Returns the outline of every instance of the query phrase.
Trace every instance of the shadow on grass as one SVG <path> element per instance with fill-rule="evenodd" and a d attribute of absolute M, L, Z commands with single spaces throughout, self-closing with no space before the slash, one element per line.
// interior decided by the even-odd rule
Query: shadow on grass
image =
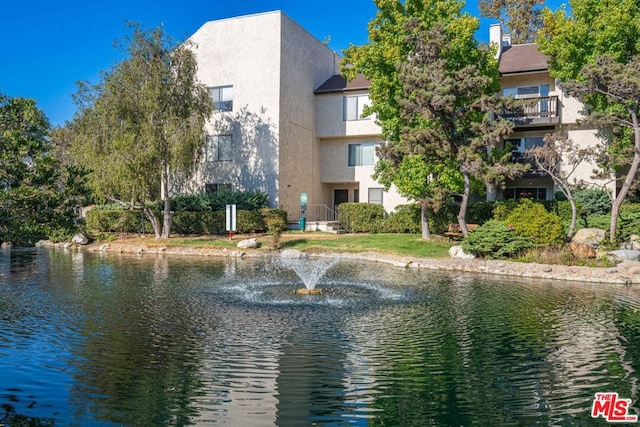
<path fill-rule="evenodd" d="M 291 240 L 288 240 L 281 243 L 281 247 L 284 248 L 292 248 L 300 246 L 302 246 L 309 243 L 309 239 L 295 239 Z"/>

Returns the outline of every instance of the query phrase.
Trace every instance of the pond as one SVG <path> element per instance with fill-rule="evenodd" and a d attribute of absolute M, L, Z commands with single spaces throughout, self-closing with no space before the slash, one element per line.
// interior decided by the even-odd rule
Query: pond
<path fill-rule="evenodd" d="M 595 392 L 614 392 L 632 401 L 629 414 L 636 414 L 640 360 L 640 292 L 637 287 L 537 281 L 519 281 L 490 277 L 399 268 L 373 263 L 340 261 L 329 267 L 317 284 L 323 295 L 294 295 L 303 283 L 293 269 L 275 259 L 233 259 L 144 255 L 110 255 L 41 249 L 0 251 L 0 425 L 100 426 L 219 425 L 239 426 L 364 425 L 396 426 L 539 425 L 606 425 L 605 418 L 590 418 Z"/>

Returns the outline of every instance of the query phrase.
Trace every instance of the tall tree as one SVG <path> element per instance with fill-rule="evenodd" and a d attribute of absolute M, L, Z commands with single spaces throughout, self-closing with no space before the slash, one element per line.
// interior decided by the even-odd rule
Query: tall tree
<path fill-rule="evenodd" d="M 81 83 L 75 98 L 79 111 L 70 126 L 74 136 L 72 151 L 78 163 L 90 169 L 90 181 L 96 195 L 131 206 L 140 206 L 153 225 L 156 237 L 169 237 L 172 219 L 169 201 L 172 189 L 171 178 L 176 174 L 190 175 L 203 152 L 206 139 L 204 125 L 212 110 L 212 102 L 206 87 L 196 81 L 197 63 L 188 43 L 178 44 L 165 35 L 161 27 L 146 32 L 135 24 L 130 24 L 134 32 L 120 45 L 128 57 L 102 75 L 101 83 L 93 86 Z M 162 226 L 146 202 L 164 198 L 163 221 Z"/>
<path fill-rule="evenodd" d="M 435 209 L 453 191 L 453 187 L 442 186 L 441 178 L 458 176 L 464 190 L 460 220 L 466 233 L 465 215 L 472 175 L 480 172 L 477 162 L 469 160 L 463 168 L 458 160 L 467 155 L 457 148 L 448 151 L 431 136 L 438 134 L 439 142 L 451 136 L 458 141 L 470 141 L 470 133 L 458 131 L 469 129 L 466 124 L 458 123 L 452 127 L 444 124 L 444 115 L 437 117 L 425 117 L 419 109 L 424 110 L 425 97 L 419 93 L 432 90 L 420 88 L 420 84 L 434 84 L 441 93 L 436 101 L 451 108 L 450 112 L 465 114 L 471 122 L 477 123 L 487 117 L 487 111 L 480 114 L 476 107 L 481 105 L 489 106 L 486 102 L 478 102 L 478 97 L 497 92 L 499 88 L 497 65 L 489 52 L 479 49 L 473 35 L 478 26 L 478 20 L 462 12 L 463 2 L 455 0 L 375 0 L 379 11 L 369 25 L 369 43 L 362 46 L 351 46 L 345 50 L 342 72 L 348 78 L 354 78 L 357 72 L 364 74 L 371 82 L 370 93 L 371 105 L 364 114 L 374 113 L 387 143 L 378 153 L 382 160 L 377 167 L 377 177 L 387 184 L 394 183 L 405 196 L 418 200 L 424 208 L 428 205 Z M 447 85 L 457 78 L 461 84 L 467 80 L 469 71 L 485 76 L 487 80 L 477 79 L 472 99 L 462 92 Z M 448 83 L 437 82 L 431 74 L 426 56 L 440 61 L 439 78 L 446 78 Z M 443 32 L 444 40 L 440 37 L 441 45 L 429 45 L 430 39 L 420 45 L 420 36 L 431 37 L 429 31 L 437 27 L 432 33 Z M 423 214 L 423 235 L 427 236 L 426 221 Z M 419 181 L 408 185 L 406 179 L 410 176 Z M 409 164 L 420 170 L 406 173 Z M 444 126 L 448 130 L 437 134 L 437 126 Z M 420 51 L 424 48 L 436 49 L 438 53 Z M 473 113 L 466 109 L 474 102 Z M 497 141 L 485 140 L 491 146 Z M 475 63 L 474 70 L 466 67 Z M 417 160 L 424 162 L 419 168 Z"/>
<path fill-rule="evenodd" d="M 507 120 L 496 120 L 490 113 L 497 115 L 505 109 L 503 103 L 510 102 L 495 95 L 499 88 L 497 65 L 490 50 L 480 48 L 473 36 L 478 21 L 453 20 L 449 23 L 437 23 L 429 27 L 424 26 L 417 18 L 406 23 L 409 34 L 410 53 L 398 66 L 399 79 L 402 84 L 404 95 L 399 101 L 401 116 L 408 125 L 402 128 L 401 139 L 403 144 L 421 152 L 432 165 L 454 165 L 462 178 L 463 188 L 458 221 L 463 234 L 467 235 L 466 214 L 473 178 L 489 183 L 499 184 L 506 176 L 513 178 L 521 172 L 525 166 L 510 161 L 510 153 L 495 148 L 512 132 L 513 124 Z"/>
<path fill-rule="evenodd" d="M 544 5 L 544 0 L 482 0 L 478 3 L 481 16 L 498 20 L 500 23 L 511 35 L 513 43 L 530 43 L 535 41 L 538 31 L 542 25 L 541 5 Z"/>
<path fill-rule="evenodd" d="M 50 137 L 50 125 L 44 113 L 38 109 L 34 100 L 22 98 L 13 98 L 0 94 L 0 242 L 9 242 L 20 245 L 27 245 L 56 233 L 69 233 L 73 231 L 75 214 L 74 209 L 81 202 L 82 174 L 74 168 L 68 168 L 58 162 L 51 154 L 54 150 Z"/>
<path fill-rule="evenodd" d="M 369 94 L 371 105 L 365 110 L 364 115 L 375 113 L 377 122 L 381 126 L 383 138 L 390 141 L 400 141 L 401 128 L 405 125 L 400 114 L 399 100 L 403 98 L 403 90 L 396 68 L 397 64 L 405 60 L 409 52 L 410 47 L 407 41 L 408 30 L 404 23 L 413 18 L 419 19 L 426 28 L 440 22 L 454 22 L 462 29 L 478 21 L 473 17 L 461 13 L 464 2 L 455 0 L 373 0 L 379 11 L 368 25 L 369 43 L 360 46 L 350 45 L 344 52 L 341 71 L 350 81 L 359 73 L 363 73 L 371 83 Z"/>
<path fill-rule="evenodd" d="M 541 51 L 549 56 L 549 68 L 552 76 L 561 79 L 566 90 L 590 108 L 584 109 L 585 121 L 607 131 L 601 133 L 606 142 L 602 159 L 614 159 L 613 163 L 600 164 L 607 173 L 629 169 L 621 176 L 622 184 L 612 203 L 610 233 L 611 242 L 615 241 L 619 210 L 630 189 L 634 184 L 640 161 L 640 128 L 638 105 L 640 101 L 640 79 L 636 73 L 640 62 L 640 3 L 636 0 L 624 0 L 614 3 L 591 0 L 572 0 L 570 16 L 563 7 L 555 12 L 545 9 L 543 13 L 544 26 L 537 41 Z"/>

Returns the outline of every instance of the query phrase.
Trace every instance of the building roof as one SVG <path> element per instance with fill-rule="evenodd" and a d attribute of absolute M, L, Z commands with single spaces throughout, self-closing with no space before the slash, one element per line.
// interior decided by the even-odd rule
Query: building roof
<path fill-rule="evenodd" d="M 502 75 L 546 71 L 548 70 L 548 57 L 540 52 L 537 48 L 537 44 L 523 44 L 504 47 L 500 56 L 499 71 Z"/>
<path fill-rule="evenodd" d="M 324 93 L 339 92 L 360 90 L 364 90 L 369 88 L 371 84 L 364 76 L 363 74 L 357 74 L 354 80 L 348 82 L 342 75 L 334 75 L 332 76 L 315 90 L 315 93 Z"/>

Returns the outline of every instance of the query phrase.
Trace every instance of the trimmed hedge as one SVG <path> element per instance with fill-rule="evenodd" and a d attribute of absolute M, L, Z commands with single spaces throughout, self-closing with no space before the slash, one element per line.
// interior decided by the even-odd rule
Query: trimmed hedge
<path fill-rule="evenodd" d="M 226 234 L 226 211 L 183 212 L 173 213 L 171 233 L 180 234 L 222 235 Z M 142 217 L 140 211 L 126 210 L 92 210 L 87 213 L 87 228 L 92 232 L 117 232 L 140 233 L 142 229 Z M 265 232 L 266 228 L 263 216 L 256 210 L 237 210 L 237 233 Z M 144 228 L 146 233 L 153 233 L 151 224 L 145 216 L 144 221 Z M 286 219 L 286 211 L 274 209 L 272 211 Z M 158 220 L 162 222 L 162 214 L 156 213 Z"/>
<path fill-rule="evenodd" d="M 390 233 L 421 233 L 421 207 L 417 204 L 412 204 L 410 205 L 401 205 L 396 207 L 396 211 L 390 214 L 388 218 L 381 223 L 382 227 L 381 232 Z"/>
<path fill-rule="evenodd" d="M 98 209 L 91 209 L 86 216 L 86 223 L 87 229 L 91 232 L 116 232 L 125 233 L 127 232 L 138 233 L 142 232 L 143 222 L 142 214 L 140 210 L 128 210 L 116 209 L 112 210 Z M 144 232 L 153 233 L 151 223 L 144 217 Z"/>
<path fill-rule="evenodd" d="M 350 233 L 371 232 L 376 232 L 382 229 L 382 222 L 385 216 L 385 212 L 383 206 L 377 204 L 363 203 L 351 203 L 342 203 L 340 206 L 340 212 L 339 221 L 342 227 Z"/>
<path fill-rule="evenodd" d="M 224 210 L 227 204 L 235 204 L 238 210 L 258 210 L 267 206 L 268 196 L 266 193 L 258 191 L 249 191 L 243 192 L 238 191 L 234 192 L 222 192 L 187 195 L 177 195 L 170 198 L 171 210 L 175 212 L 200 212 Z M 163 201 L 157 201 L 147 205 L 154 210 L 163 211 Z"/>

